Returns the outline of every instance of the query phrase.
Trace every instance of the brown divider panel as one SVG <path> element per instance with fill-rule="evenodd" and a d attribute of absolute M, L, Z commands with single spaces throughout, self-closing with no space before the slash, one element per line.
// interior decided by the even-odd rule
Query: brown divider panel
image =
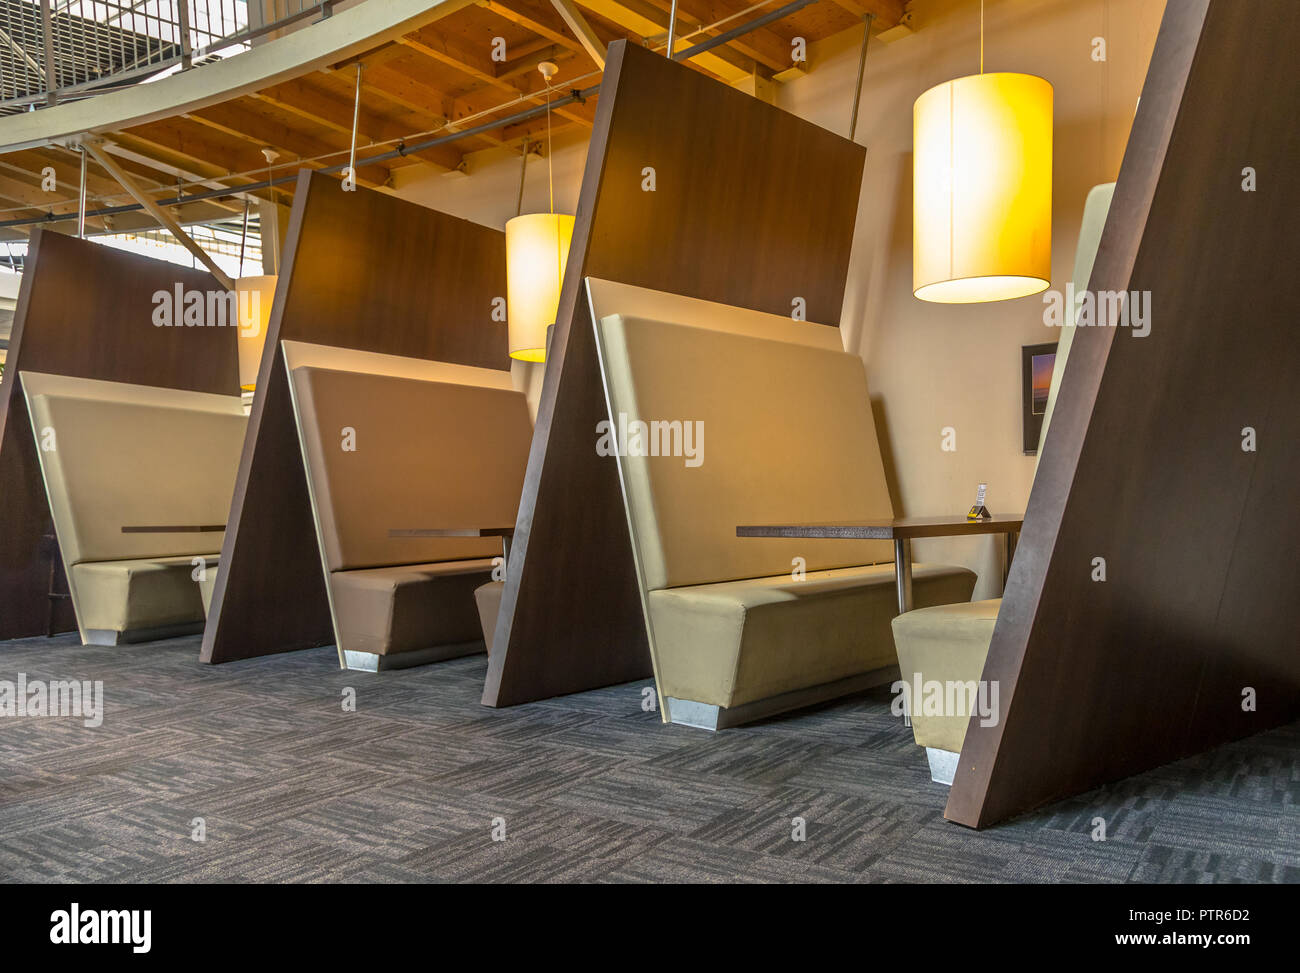
<path fill-rule="evenodd" d="M 496 635 L 483 701 L 499 707 L 649 676 L 651 667 L 615 458 L 596 456 L 596 423 L 607 414 L 582 278 L 594 276 L 778 314 L 791 314 L 795 298 L 804 298 L 808 321 L 839 322 L 865 153 L 862 147 L 633 44 L 611 44 L 588 158 Z M 655 192 L 642 190 L 647 166 L 654 169 Z"/>
<path fill-rule="evenodd" d="M 70 599 L 49 599 L 50 585 L 67 592 L 35 444 L 19 378 L 20 370 L 233 395 L 238 393 L 236 327 L 162 327 L 153 325 L 155 292 L 174 292 L 178 284 L 188 290 L 220 290 L 220 285 L 210 274 L 37 228 L 33 231 L 0 389 L 0 640 L 77 630 Z"/>
<path fill-rule="evenodd" d="M 505 295 L 504 233 L 364 188 L 345 193 L 338 181 L 305 171 L 299 175 L 252 413 L 201 653 L 202 661 L 216 663 L 333 643 L 320 557 L 280 342 L 286 339 L 498 369 L 508 368 L 506 323 L 492 321 L 493 300 Z"/>
<path fill-rule="evenodd" d="M 1300 142 L 1294 116 L 1300 93 L 1293 53 L 1300 48 L 1300 5 L 1290 0 L 1181 0 L 1167 8 L 1092 278 L 1095 290 L 1150 292 L 1151 334 L 1095 327 L 1077 331 L 983 677 L 1000 683 L 1002 720 L 994 727 L 970 723 L 946 814 L 952 820 L 978 827 L 1300 716 L 1300 527 L 1295 500 L 1300 474 L 1300 356 L 1293 279 L 1300 257 L 1300 187 L 1294 177 Z M 1244 166 L 1257 171 L 1258 191 L 1242 191 Z M 1244 427 L 1256 430 L 1257 452 L 1242 450 Z M 1106 581 L 1093 581 L 1093 558 L 1106 558 Z M 1255 691 L 1256 709 L 1243 710 L 1243 691 Z"/>

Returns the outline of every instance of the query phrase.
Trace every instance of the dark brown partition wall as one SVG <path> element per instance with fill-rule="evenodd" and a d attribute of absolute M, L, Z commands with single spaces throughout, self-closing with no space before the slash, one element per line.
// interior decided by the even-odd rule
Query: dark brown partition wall
<path fill-rule="evenodd" d="M 615 459 L 596 454 L 596 426 L 606 409 L 582 280 L 588 275 L 774 313 L 791 314 L 801 298 L 809 321 L 839 322 L 865 153 L 862 147 L 638 46 L 618 40 L 609 49 L 512 552 L 483 701 L 492 706 L 510 705 L 649 676 L 651 668 Z"/>
<path fill-rule="evenodd" d="M 1081 328 L 1074 340 L 983 678 L 1000 682 L 1003 717 L 998 726 L 970 724 L 946 811 L 951 820 L 978 826 L 1300 717 L 1300 525 L 1295 504 L 1300 477 L 1300 346 L 1293 279 L 1300 260 L 1300 188 L 1294 175 L 1300 140 L 1294 117 L 1300 94 L 1293 53 L 1300 48 L 1300 5 L 1291 0 L 1179 0 L 1166 11 L 1092 278 L 1093 289 L 1150 294 L 1150 335 L 1136 338 L 1124 328 Z M 1105 558 L 1105 581 L 1093 581 L 1095 558 Z M 1250 168 L 1258 188 L 1244 191 Z"/>
<path fill-rule="evenodd" d="M 32 234 L 0 390 L 0 640 L 77 630 L 55 539 L 36 448 L 19 379 L 21 370 L 234 395 L 239 392 L 236 327 L 172 327 L 153 324 L 156 292 L 175 293 L 176 286 L 205 292 L 221 288 L 211 274 L 152 259 L 38 228 Z"/>
<path fill-rule="evenodd" d="M 201 654 L 202 661 L 215 663 L 334 643 L 329 610 L 280 341 L 287 339 L 499 369 L 509 368 L 506 323 L 492 321 L 493 301 L 505 295 L 504 233 L 364 188 L 345 193 L 338 181 L 305 171 L 299 175 L 254 403 Z"/>

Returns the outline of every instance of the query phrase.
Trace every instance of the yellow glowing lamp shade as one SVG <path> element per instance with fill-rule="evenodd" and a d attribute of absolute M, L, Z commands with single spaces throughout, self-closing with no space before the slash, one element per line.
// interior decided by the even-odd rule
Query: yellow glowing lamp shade
<path fill-rule="evenodd" d="M 255 388 L 277 281 L 277 275 L 267 275 L 242 278 L 236 281 L 236 295 L 238 330 L 239 379 L 242 390 L 251 391 Z"/>
<path fill-rule="evenodd" d="M 1043 78 L 1017 73 L 989 73 L 955 79 L 925 91 L 914 104 L 914 222 L 913 291 L 918 299 L 940 303 L 972 303 L 1004 300 L 1038 293 L 1050 286 L 1053 88 Z"/>
<path fill-rule="evenodd" d="M 574 216 L 561 214 L 539 213 L 518 216 L 507 221 L 505 229 L 507 262 L 507 308 L 510 357 L 526 361 L 545 362 L 547 328 L 555 323 L 563 276 L 574 226 Z"/>

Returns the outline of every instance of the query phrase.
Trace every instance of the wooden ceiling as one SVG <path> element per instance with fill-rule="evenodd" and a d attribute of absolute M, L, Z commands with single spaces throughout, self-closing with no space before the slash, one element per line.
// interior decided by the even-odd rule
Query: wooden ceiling
<path fill-rule="evenodd" d="M 360 56 L 219 104 L 103 135 L 124 171 L 157 198 L 174 197 L 181 181 L 187 194 L 228 187 L 230 195 L 172 208 L 181 223 L 209 222 L 243 213 L 241 188 L 266 177 L 265 147 L 278 152 L 277 177 L 304 166 L 320 169 L 346 164 L 351 139 L 357 61 L 363 65 L 356 180 L 369 187 L 392 186 L 395 171 L 413 166 L 463 167 L 469 153 L 506 146 L 516 150 L 545 130 L 545 117 L 511 125 L 507 116 L 546 103 L 545 82 L 536 66 L 544 60 L 557 64 L 552 98 L 598 83 L 600 66 L 550 0 L 479 0 Z M 859 26 L 865 14 L 875 15 L 875 31 L 895 27 L 903 16 L 907 0 L 820 0 L 691 60 L 696 69 L 731 83 L 788 76 L 804 68 L 790 60 L 795 37 L 811 43 Z M 51 146 L 0 155 L 0 221 L 75 212 L 80 160 L 74 149 Z M 621 37 L 651 47 L 664 45 L 671 0 L 577 0 L 577 9 L 601 46 Z M 789 0 L 771 0 L 752 10 L 754 0 L 678 0 L 677 36 L 694 44 L 777 9 Z M 87 184 L 88 210 L 131 203 L 123 189 L 91 160 Z M 399 146 L 500 120 L 500 126 L 397 158 L 376 160 Z M 555 109 L 552 131 L 591 127 L 596 98 Z M 121 231 L 156 225 L 147 214 L 135 212 L 88 219 L 88 232 Z M 64 191 L 53 198 L 41 188 L 41 172 L 52 166 Z M 288 202 L 290 185 L 255 194 Z M 4 228 L 0 238 L 23 236 L 24 228 Z M 76 223 L 68 220 L 55 227 L 73 232 Z"/>

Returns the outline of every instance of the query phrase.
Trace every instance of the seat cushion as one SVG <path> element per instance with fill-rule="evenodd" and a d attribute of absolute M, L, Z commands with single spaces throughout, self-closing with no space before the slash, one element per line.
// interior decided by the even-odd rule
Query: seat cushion
<path fill-rule="evenodd" d="M 200 590 L 203 610 L 205 617 L 210 613 L 214 589 L 217 576 L 217 566 L 209 565 L 198 580 L 198 585 Z"/>
<path fill-rule="evenodd" d="M 650 591 L 648 601 L 662 690 L 666 696 L 731 707 L 869 672 L 897 663 L 888 624 L 897 612 L 897 591 L 892 563 L 810 572 L 798 582 L 788 575 Z M 918 606 L 968 601 L 977 578 L 970 570 L 946 565 L 914 564 L 913 597 Z"/>
<path fill-rule="evenodd" d="M 77 597 L 77 610 L 82 630 L 126 632 L 193 623 L 202 624 L 205 616 L 203 598 L 193 575 L 194 567 L 190 555 L 164 558 L 85 562 L 72 565 L 72 581 Z M 218 554 L 194 555 L 207 558 L 209 577 L 212 573 Z"/>
<path fill-rule="evenodd" d="M 477 588 L 474 594 L 486 648 L 490 656 L 493 650 L 493 639 L 505 585 L 499 581 L 492 581 Z"/>
<path fill-rule="evenodd" d="M 935 682 L 946 685 L 953 683 L 978 683 L 981 677 L 1002 599 L 982 601 L 917 609 L 893 618 L 892 626 L 903 680 L 911 685 Z M 969 713 L 926 713 L 926 707 L 915 701 L 910 706 L 910 715 L 916 744 L 959 753 L 969 721 Z"/>
<path fill-rule="evenodd" d="M 491 578 L 492 559 L 468 560 L 331 572 L 330 581 L 340 649 L 387 655 L 444 645 L 478 641 L 482 634 L 473 591 Z"/>

